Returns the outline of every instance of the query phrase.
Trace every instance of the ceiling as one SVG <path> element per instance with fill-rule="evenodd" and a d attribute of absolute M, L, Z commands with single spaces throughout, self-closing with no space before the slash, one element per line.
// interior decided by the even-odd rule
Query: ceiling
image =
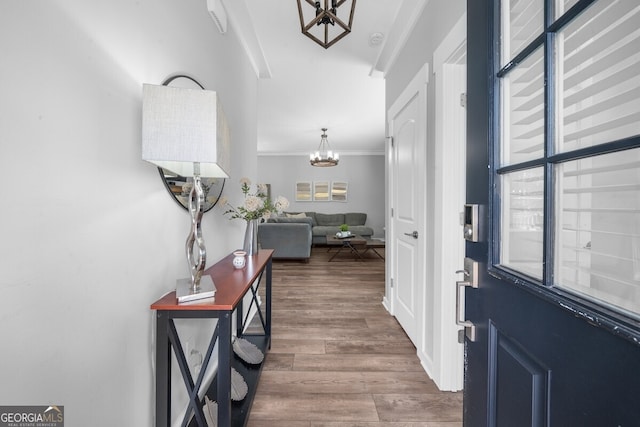
<path fill-rule="evenodd" d="M 385 123 L 384 76 L 427 0 L 405 0 L 383 1 L 361 0 L 356 3 L 351 33 L 326 50 L 302 33 L 296 0 L 224 0 L 223 4 L 228 16 L 229 25 L 234 27 L 247 51 L 259 78 L 258 85 L 257 125 L 259 154 L 305 154 L 316 149 L 320 141 L 321 128 L 326 127 L 329 142 L 332 148 L 341 154 L 384 153 Z M 350 0 L 338 9 L 338 17 L 346 21 L 348 16 Z M 382 41 L 378 44 L 369 43 L 373 34 L 382 34 Z M 303 6 L 313 15 L 313 8 L 304 1 Z M 221 0 L 208 0 L 210 11 L 212 4 Z"/>

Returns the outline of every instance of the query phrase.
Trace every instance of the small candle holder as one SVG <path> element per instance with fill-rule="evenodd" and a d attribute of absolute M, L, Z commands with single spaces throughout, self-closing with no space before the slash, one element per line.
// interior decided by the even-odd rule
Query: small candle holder
<path fill-rule="evenodd" d="M 237 251 L 233 252 L 234 257 L 233 260 L 233 264 L 236 269 L 241 269 L 245 267 L 246 263 L 246 252 L 244 251 Z"/>

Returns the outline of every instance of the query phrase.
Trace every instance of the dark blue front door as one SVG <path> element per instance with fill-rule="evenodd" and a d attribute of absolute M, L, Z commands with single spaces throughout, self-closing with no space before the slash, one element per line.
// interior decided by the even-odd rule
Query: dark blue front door
<path fill-rule="evenodd" d="M 575 134 L 583 141 L 601 128 L 590 131 L 584 117 L 597 114 L 624 96 L 614 93 L 596 107 L 593 100 L 570 112 L 568 108 L 571 77 L 558 77 L 572 64 L 569 50 L 578 52 L 592 42 L 603 45 L 588 56 L 573 62 L 584 73 L 573 79 L 593 93 L 598 71 L 586 66 L 597 61 L 600 51 L 628 39 L 628 56 L 603 58 L 601 69 L 615 61 L 630 61 L 628 66 L 640 73 L 638 23 L 638 1 L 565 1 L 566 10 L 554 13 L 555 1 L 540 2 L 542 30 L 513 51 L 513 59 L 505 58 L 501 46 L 507 36 L 515 40 L 515 27 L 509 35 L 501 24 L 507 2 L 512 17 L 527 1 L 468 0 L 467 159 L 467 203 L 479 205 L 479 242 L 466 242 L 466 256 L 480 263 L 478 289 L 466 288 L 466 319 L 476 325 L 476 341 L 465 340 L 466 360 L 464 394 L 464 426 L 640 426 L 640 324 L 637 310 L 640 286 L 635 270 L 637 229 L 632 225 L 610 232 L 604 224 L 617 225 L 640 218 L 639 182 L 621 182 L 618 174 L 605 183 L 606 170 L 612 156 L 619 154 L 625 170 L 640 180 L 637 157 L 640 145 L 639 133 L 632 126 L 590 144 L 561 147 L 557 141 Z M 530 76 L 536 65 L 527 68 L 527 62 L 540 65 L 540 103 L 539 114 L 540 152 L 526 151 L 526 157 L 518 158 L 516 151 L 505 161 L 505 144 L 515 144 L 519 124 L 533 125 L 536 118 L 509 121 L 505 113 L 519 114 L 516 108 L 509 109 L 516 101 L 515 76 Z M 610 119 L 617 126 L 628 111 L 640 105 L 638 78 L 629 77 L 630 103 L 622 105 Z M 568 23 L 579 20 L 588 31 L 571 46 L 567 41 L 576 31 Z M 619 32 L 597 39 L 597 23 L 605 23 Z M 572 131 L 567 123 L 581 113 L 582 135 Z M 515 181 L 539 183 L 537 190 L 515 190 Z M 575 259 L 569 255 L 570 241 L 579 241 L 581 236 L 589 236 L 577 246 Z M 521 210 L 516 204 L 515 195 L 530 195 Z M 615 191 L 610 202 L 597 202 L 604 194 Z M 507 98 L 503 78 L 512 78 Z M 611 85 L 623 78 L 614 69 Z M 615 15 L 617 6 L 630 8 L 626 12 Z M 575 176 L 581 176 L 581 185 L 570 184 Z M 603 243 L 608 237 L 618 239 L 614 245 Z M 590 165 L 575 170 L 586 158 Z M 562 50 L 554 37 L 563 37 Z M 619 301 L 610 298 L 616 293 L 622 296 Z M 617 203 L 632 203 L 616 209 Z M 581 203 L 572 204 L 576 194 Z M 524 230 L 511 233 L 509 227 Z"/>

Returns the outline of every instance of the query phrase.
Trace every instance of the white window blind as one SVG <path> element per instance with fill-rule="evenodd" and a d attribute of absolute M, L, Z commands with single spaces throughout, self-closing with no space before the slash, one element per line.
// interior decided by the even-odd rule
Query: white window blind
<path fill-rule="evenodd" d="M 634 149 L 567 162 L 557 165 L 556 191 L 559 197 L 558 206 L 560 212 L 556 235 L 556 281 L 557 285 L 606 302 L 633 313 L 640 313 L 640 149 Z"/>
<path fill-rule="evenodd" d="M 557 222 L 555 281 L 557 285 L 633 313 L 640 313 L 640 148 L 571 161 L 556 166 Z M 559 153 L 623 139 L 640 134 L 640 3 L 634 0 L 598 1 L 558 33 L 557 44 L 559 93 L 558 100 L 559 125 L 556 140 L 556 148 Z"/>
<path fill-rule="evenodd" d="M 502 66 L 506 65 L 506 62 L 512 58 L 544 31 L 544 0 L 510 0 L 501 2 L 503 19 L 501 28 Z"/>
<path fill-rule="evenodd" d="M 621 139 L 640 134 L 640 3 L 636 0 L 598 1 L 557 34 L 558 75 L 558 92 L 562 94 L 556 98 L 560 104 L 557 110 L 560 115 L 556 141 L 558 152 L 567 151 Z"/>
<path fill-rule="evenodd" d="M 640 149 L 634 143 L 613 152 L 598 147 L 639 137 L 640 133 L 640 3 L 636 0 L 598 0 L 555 33 L 553 47 L 540 45 L 522 61 L 511 67 L 500 77 L 501 99 L 501 149 L 500 196 L 501 218 L 500 265 L 519 271 L 550 286 L 555 286 L 640 319 Z M 502 15 L 503 43 L 500 63 L 505 66 L 543 32 L 530 19 L 539 16 L 540 2 L 532 1 L 528 6 L 516 0 L 503 2 Z M 553 208 L 553 250 L 544 260 L 545 219 L 544 212 L 545 199 Z M 556 19 L 576 4 L 577 0 L 557 0 L 555 13 Z M 547 133 L 545 111 L 554 111 L 553 128 Z M 545 52 L 554 65 L 553 74 L 545 75 Z M 543 268 L 546 262 L 551 268 L 553 283 L 546 283 Z M 545 194 L 545 179 L 553 179 L 553 187 Z M 545 100 L 545 78 L 550 84 L 550 98 Z M 547 164 L 552 164 L 551 176 L 545 176 L 544 171 Z M 563 153 L 562 161 L 554 164 L 553 155 Z M 549 146 L 552 152 L 545 152 L 545 138 L 551 138 Z M 575 150 L 589 148 L 587 154 L 574 155 Z"/>
<path fill-rule="evenodd" d="M 503 174 L 501 184 L 504 196 L 502 202 L 502 227 L 501 264 L 537 279 L 542 279 L 543 269 L 543 237 L 544 215 L 543 207 L 544 195 L 543 188 L 544 182 L 542 167 Z"/>

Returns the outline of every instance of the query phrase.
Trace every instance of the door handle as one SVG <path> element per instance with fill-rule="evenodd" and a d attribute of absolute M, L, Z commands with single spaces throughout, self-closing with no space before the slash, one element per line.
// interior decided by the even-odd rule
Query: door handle
<path fill-rule="evenodd" d="M 415 239 L 418 239 L 419 233 L 418 235 L 418 231 L 414 231 L 411 233 L 404 233 L 404 235 L 412 237 Z"/>
<path fill-rule="evenodd" d="M 478 274 L 478 263 L 468 258 L 464 259 L 465 269 L 456 271 L 456 274 L 464 274 L 464 280 L 456 282 L 456 325 L 464 327 L 465 334 L 472 342 L 476 341 L 476 327 L 472 322 L 465 320 L 465 314 L 463 308 L 462 301 L 463 295 L 462 288 L 467 287 L 478 288 L 477 278 Z M 463 340 L 462 335 L 460 335 L 460 341 L 462 344 Z"/>

